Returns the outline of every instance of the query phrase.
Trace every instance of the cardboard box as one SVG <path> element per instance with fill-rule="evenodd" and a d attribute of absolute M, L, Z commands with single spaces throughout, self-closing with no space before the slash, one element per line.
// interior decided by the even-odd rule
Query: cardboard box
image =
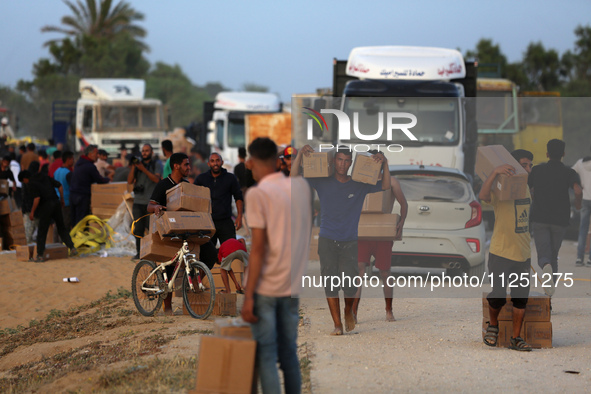
<path fill-rule="evenodd" d="M 134 199 L 131 193 L 126 192 L 123 196 L 123 200 L 125 203 L 126 208 L 133 220 L 133 207 Z"/>
<path fill-rule="evenodd" d="M 352 168 L 351 176 L 353 181 L 369 184 L 376 185 L 379 179 L 382 167 L 382 164 L 376 161 L 372 157 L 372 155 L 366 152 L 359 152 L 355 155 L 355 159 Z"/>
<path fill-rule="evenodd" d="M 524 329 L 523 329 L 525 336 L 524 338 L 527 343 L 534 348 L 552 348 L 552 335 L 553 337 L 552 323 L 548 321 L 546 322 L 539 322 L 529 321 L 524 323 Z"/>
<path fill-rule="evenodd" d="M 6 222 L 2 224 L 8 227 L 24 226 L 23 214 L 20 210 L 19 211 L 15 211 L 6 216 Z"/>
<path fill-rule="evenodd" d="M 183 211 L 169 212 L 165 211 L 162 216 L 156 219 L 156 227 L 161 237 L 166 234 L 176 233 L 177 234 L 189 232 L 196 232 L 203 231 L 206 235 L 213 236 L 215 233 L 215 227 L 210 214 L 203 212 L 189 212 Z M 207 242 L 210 238 L 200 238 L 196 236 L 190 239 L 193 242 L 200 244 Z"/>
<path fill-rule="evenodd" d="M 94 208 L 93 206 L 92 211 L 92 215 L 96 216 L 101 219 L 106 220 L 110 219 L 116 212 L 116 208 L 115 210 L 108 208 Z"/>
<path fill-rule="evenodd" d="M 27 242 L 26 237 L 13 237 L 8 234 L 4 234 L 3 238 L 2 236 L 3 248 L 5 250 L 10 250 L 15 248 L 15 246 L 20 245 L 27 245 Z"/>
<path fill-rule="evenodd" d="M 67 247 L 62 244 L 54 243 L 52 244 L 47 244 L 44 251 L 43 256 L 46 260 L 52 260 L 65 259 L 69 257 L 69 252 Z M 34 251 L 34 256 L 37 256 L 37 248 L 35 244 Z"/>
<path fill-rule="evenodd" d="M 166 191 L 167 205 L 167 211 L 181 211 L 204 212 L 211 213 L 211 205 L 210 190 L 209 188 L 195 185 L 188 182 L 182 182 Z"/>
<path fill-rule="evenodd" d="M 551 320 L 550 302 L 550 297 L 537 292 L 530 292 L 527 305 L 526 306 L 524 320 L 526 322 L 547 322 Z M 507 295 L 507 302 L 499 314 L 498 319 L 500 321 L 511 321 L 513 309 L 510 295 Z M 482 302 L 483 308 L 483 317 L 488 321 L 489 315 L 488 302 L 486 298 L 488 293 L 483 292 Z"/>
<path fill-rule="evenodd" d="M 11 213 L 12 207 L 10 201 L 10 199 L 6 198 L 2 198 L 4 199 L 0 199 L 0 215 L 7 215 Z"/>
<path fill-rule="evenodd" d="M 252 339 L 211 336 L 202 336 L 200 343 L 196 384 L 196 392 L 203 393 L 219 393 L 250 394 L 254 380 L 256 346 L 256 342 Z"/>
<path fill-rule="evenodd" d="M 100 184 L 95 184 L 97 183 L 91 185 L 91 192 L 93 196 L 96 194 L 117 194 L 120 202 L 121 193 L 122 195 L 128 191 L 128 182 L 110 182 L 112 183 Z"/>
<path fill-rule="evenodd" d="M 218 291 L 225 288 L 223 281 L 221 277 L 221 273 L 219 271 L 217 272 L 212 272 L 212 275 L 214 280 L 214 284 L 216 291 Z M 244 288 L 243 283 L 243 273 L 241 272 L 235 272 L 235 276 L 237 280 L 240 284 L 242 288 Z M 235 293 L 237 289 L 234 283 L 230 277 L 228 275 L 229 284 L 231 293 Z"/>
<path fill-rule="evenodd" d="M 116 211 L 119 206 L 122 202 L 123 193 L 119 194 L 96 193 L 92 195 L 91 200 L 91 208 L 102 208 L 111 210 Z"/>
<path fill-rule="evenodd" d="M 4 250 L 3 245 L 3 240 L 0 236 L 0 251 L 3 250 Z"/>
<path fill-rule="evenodd" d="M 22 238 L 26 238 L 26 232 L 25 230 L 24 225 L 20 225 L 4 228 L 4 233 L 3 233 L 6 237 L 14 239 Z M 49 243 L 53 243 L 53 240 L 52 242 Z"/>
<path fill-rule="evenodd" d="M 552 322 L 524 322 L 521 330 L 520 335 L 532 348 L 552 348 Z M 499 334 L 497 343 L 497 347 L 510 347 L 510 340 L 513 335 L 513 328 L 512 321 L 499 321 Z M 484 338 L 488 324 L 487 323 L 488 319 L 483 319 L 482 328 L 482 337 Z"/>
<path fill-rule="evenodd" d="M 235 316 L 238 314 L 237 309 L 237 294 L 234 293 L 232 294 L 217 293 L 212 314 L 218 316 Z"/>
<path fill-rule="evenodd" d="M 392 189 L 388 189 L 380 192 L 372 193 L 366 195 L 363 205 L 362 209 L 362 213 L 392 213 L 393 208 L 395 200 Z"/>
<path fill-rule="evenodd" d="M 145 235 L 141 240 L 140 249 L 140 258 L 152 261 L 161 262 L 167 261 L 173 258 L 179 250 L 182 245 L 182 243 L 178 241 L 162 240 L 160 236 L 157 233 Z"/>
<path fill-rule="evenodd" d="M 394 240 L 396 236 L 396 225 L 401 217 L 397 214 L 378 214 L 362 213 L 360 217 L 358 229 L 358 238 L 362 240 Z"/>
<path fill-rule="evenodd" d="M 333 161 L 335 153 L 335 149 L 324 152 L 318 152 L 312 153 L 308 156 L 303 156 L 302 164 L 303 168 L 303 176 L 307 178 L 328 177 L 332 175 L 334 171 Z"/>
<path fill-rule="evenodd" d="M 502 175 L 497 176 L 492 186 L 492 191 L 499 200 L 513 200 L 526 198 L 528 186 L 527 184 L 528 174 L 521 166 L 502 145 L 492 145 L 478 148 L 475 171 L 477 175 L 481 178 L 484 183 L 494 169 L 503 164 L 509 164 L 515 168 L 515 175 L 512 176 Z"/>
<path fill-rule="evenodd" d="M 23 261 L 28 262 L 31 257 L 34 257 L 34 255 L 36 244 L 30 243 L 32 244 L 24 245 L 17 245 L 16 248 L 16 260 L 19 261 Z"/>
<path fill-rule="evenodd" d="M 9 187 L 8 180 L 0 179 L 0 195 L 8 195 L 9 193 Z"/>
<path fill-rule="evenodd" d="M 241 338 L 252 339 L 252 333 L 250 324 L 243 321 L 239 318 L 225 318 L 221 319 L 216 319 L 215 321 L 214 336 L 231 337 L 236 337 Z"/>

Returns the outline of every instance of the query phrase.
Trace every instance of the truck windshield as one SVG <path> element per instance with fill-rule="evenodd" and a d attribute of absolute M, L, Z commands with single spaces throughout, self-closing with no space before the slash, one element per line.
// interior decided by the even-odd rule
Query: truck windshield
<path fill-rule="evenodd" d="M 155 106 L 103 105 L 99 106 L 100 120 L 97 128 L 99 131 L 128 130 L 157 129 L 159 126 L 158 117 L 159 107 Z"/>
<path fill-rule="evenodd" d="M 415 115 L 417 121 L 415 126 L 408 129 L 419 141 L 413 141 L 413 145 L 458 145 L 460 138 L 460 102 L 459 98 L 439 97 L 412 97 L 408 98 L 400 97 L 348 97 L 344 103 L 343 110 L 348 115 L 351 125 L 351 142 L 367 143 L 367 139 L 358 138 L 359 133 L 365 136 L 376 135 L 380 127 L 380 117 L 382 124 L 382 134 L 378 133 L 376 138 L 372 139 L 372 143 L 392 144 L 393 143 L 406 144 L 411 141 L 399 127 L 392 130 L 392 140 L 387 139 L 388 122 L 386 113 L 399 113 L 391 121 L 395 124 L 411 124 L 412 120 L 407 114 Z"/>
<path fill-rule="evenodd" d="M 244 119 L 229 119 L 228 130 L 228 146 L 233 147 L 244 147 L 246 142 L 245 137 L 245 132 Z"/>

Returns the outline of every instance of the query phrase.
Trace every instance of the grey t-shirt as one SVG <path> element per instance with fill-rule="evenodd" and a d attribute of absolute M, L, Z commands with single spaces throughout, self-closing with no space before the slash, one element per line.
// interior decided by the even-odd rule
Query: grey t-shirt
<path fill-rule="evenodd" d="M 135 169 L 136 172 L 135 177 L 136 180 L 134 188 L 134 204 L 147 205 L 149 201 L 157 182 L 152 182 L 148 176 L 141 171 Z M 148 165 L 143 164 L 147 169 L 150 172 L 161 176 L 163 171 L 163 167 L 161 162 L 156 160 L 152 159 Z M 142 189 L 143 184 L 143 191 Z"/>

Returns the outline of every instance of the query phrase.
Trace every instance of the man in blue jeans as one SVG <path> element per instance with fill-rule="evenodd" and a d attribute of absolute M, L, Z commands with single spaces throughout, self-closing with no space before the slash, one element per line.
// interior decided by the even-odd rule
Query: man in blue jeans
<path fill-rule="evenodd" d="M 301 288 L 301 279 L 306 268 L 311 234 L 311 193 L 306 181 L 300 177 L 287 177 L 281 172 L 276 172 L 278 160 L 276 144 L 268 138 L 256 138 L 248 148 L 250 158 L 248 164 L 257 183 L 246 195 L 246 217 L 252 232 L 252 243 L 246 281 L 245 299 L 241 314 L 244 320 L 251 323 L 253 336 L 257 343 L 257 367 L 263 393 L 281 393 L 277 360 L 283 373 L 285 393 L 301 393 L 301 377 L 297 349 L 297 337 L 299 317 L 299 295 Z M 292 189 L 297 192 L 297 197 L 292 198 Z"/>
<path fill-rule="evenodd" d="M 583 266 L 587 236 L 589 229 L 591 213 L 591 155 L 578 160 L 572 168 L 576 171 L 580 178 L 583 191 L 582 202 L 582 206 L 580 214 L 580 222 L 578 242 L 576 266 Z M 587 267 L 591 267 L 591 255 L 586 262 Z"/>

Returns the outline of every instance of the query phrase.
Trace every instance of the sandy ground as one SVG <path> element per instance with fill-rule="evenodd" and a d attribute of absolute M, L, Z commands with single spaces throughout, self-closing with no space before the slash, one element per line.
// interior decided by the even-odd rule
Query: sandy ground
<path fill-rule="evenodd" d="M 396 289 L 394 305 L 395 322 L 386 322 L 381 289 L 365 290 L 359 313 L 359 324 L 353 331 L 340 337 L 328 336 L 333 327 L 324 297 L 303 298 L 301 304 L 304 316 L 299 342 L 305 343 L 312 356 L 312 391 L 318 393 L 371 391 L 376 392 L 458 391 L 463 392 L 523 391 L 554 392 L 557 388 L 575 392 L 588 392 L 591 385 L 591 268 L 574 266 L 575 245 L 566 240 L 562 246 L 560 267 L 576 279 L 572 288 L 559 288 L 553 300 L 553 314 L 554 348 L 522 353 L 506 349 L 485 347 L 481 340 L 482 309 L 480 295 L 487 287 L 459 296 L 454 292 L 437 292 L 434 299 L 412 289 Z M 0 328 L 27 326 L 30 320 L 43 318 L 53 309 L 63 310 L 95 300 L 122 286 L 129 289 L 134 264 L 126 257 L 89 257 L 46 262 L 42 264 L 16 262 L 13 254 L 0 254 L 0 287 Z M 35 349 L 18 349 L 0 362 L 0 375 L 9 369 L 36 357 L 53 354 L 76 345 L 73 340 L 39 344 Z M 171 329 L 213 329 L 213 319 L 198 321 L 181 315 L 178 310 L 172 322 L 159 318 L 147 325 L 139 315 L 137 329 L 147 331 L 155 326 L 165 325 Z M 166 356 L 197 354 L 198 336 L 173 342 L 166 350 Z M 73 376 L 46 389 L 51 391 L 84 390 L 84 378 Z M 97 333 L 94 339 L 105 340 L 118 335 L 117 329 Z M 79 276 L 80 284 L 63 283 L 62 279 L 68 276 Z M 319 270 L 318 262 L 311 262 L 310 269 L 312 273 Z M 181 306 L 177 298 L 174 306 Z M 573 375 L 564 371 L 577 371 Z"/>

